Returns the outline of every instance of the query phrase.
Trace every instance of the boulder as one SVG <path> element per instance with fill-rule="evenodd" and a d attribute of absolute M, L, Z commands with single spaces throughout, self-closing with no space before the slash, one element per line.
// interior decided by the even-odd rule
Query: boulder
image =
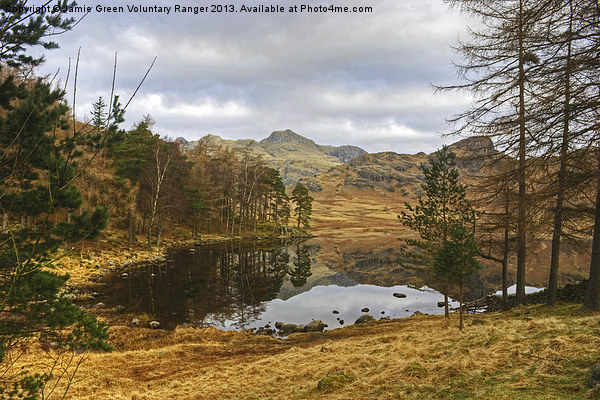
<path fill-rule="evenodd" d="M 306 325 L 304 331 L 307 332 L 322 332 L 327 325 L 325 324 L 320 320 L 314 320 L 312 321 Z"/>
<path fill-rule="evenodd" d="M 437 307 L 441 307 L 439 308 L 445 307 L 445 301 L 439 301 L 441 302 L 437 302 Z"/>
<path fill-rule="evenodd" d="M 370 322 L 375 321 L 377 320 L 371 315 L 367 313 L 363 315 L 356 320 L 354 324 L 356 325 Z"/>
<path fill-rule="evenodd" d="M 133 318 L 131 321 L 130 325 L 138 327 L 140 326 L 140 320 L 137 318 Z"/>
<path fill-rule="evenodd" d="M 370 311 L 369 308 L 365 307 L 361 309 L 361 312 L 368 313 Z"/>
<path fill-rule="evenodd" d="M 295 324 L 286 323 L 280 322 L 276 322 L 275 325 L 276 328 L 279 329 L 280 333 L 290 333 L 299 332 L 299 326 Z M 302 329 L 304 328 L 302 325 Z"/>
<path fill-rule="evenodd" d="M 406 294 L 400 293 L 393 293 L 393 296 L 397 298 L 405 298 L 407 297 Z"/>
<path fill-rule="evenodd" d="M 339 314 L 339 311 L 335 310 L 333 310 L 332 313 L 335 314 Z"/>
<path fill-rule="evenodd" d="M 593 368 L 592 373 L 590 379 L 590 384 L 592 388 L 597 388 L 600 384 L 600 363 Z"/>
<path fill-rule="evenodd" d="M 158 329 L 160 326 L 160 322 L 158 321 L 150 321 L 149 323 L 149 327 L 153 329 Z"/>

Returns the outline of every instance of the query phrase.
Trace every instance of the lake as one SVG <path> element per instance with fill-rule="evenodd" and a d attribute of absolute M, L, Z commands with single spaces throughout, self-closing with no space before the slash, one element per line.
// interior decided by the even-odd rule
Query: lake
<path fill-rule="evenodd" d="M 437 307 L 443 296 L 437 291 L 419 283 L 421 279 L 405 272 L 398 273 L 398 265 L 393 252 L 386 248 L 375 251 L 360 251 L 351 256 L 343 255 L 340 261 L 332 257 L 336 248 L 326 248 L 315 239 L 300 243 L 287 243 L 268 241 L 236 241 L 198 246 L 170 251 L 165 262 L 144 265 L 110 274 L 102 278 L 103 285 L 97 289 L 108 307 L 123 306 L 128 313 L 144 313 L 161 322 L 161 326 L 171 329 L 178 325 L 186 325 L 200 328 L 210 326 L 225 330 L 258 328 L 278 321 L 303 325 L 314 319 L 323 321 L 331 329 L 353 323 L 366 310 L 377 319 L 384 317 L 395 318 L 407 317 L 418 311 L 429 314 L 443 314 L 443 308 Z M 368 278 L 359 272 L 372 267 L 388 271 L 388 275 Z M 352 273 L 345 273 L 343 263 L 352 264 Z M 407 296 L 403 298 L 394 297 L 395 292 Z"/>

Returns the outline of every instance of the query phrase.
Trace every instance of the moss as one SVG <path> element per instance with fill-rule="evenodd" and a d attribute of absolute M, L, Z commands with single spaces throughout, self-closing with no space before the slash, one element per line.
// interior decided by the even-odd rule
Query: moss
<path fill-rule="evenodd" d="M 344 372 L 337 372 L 328 375 L 320 380 L 317 386 L 318 390 L 326 392 L 331 392 L 336 390 L 352 382 L 354 380 Z"/>

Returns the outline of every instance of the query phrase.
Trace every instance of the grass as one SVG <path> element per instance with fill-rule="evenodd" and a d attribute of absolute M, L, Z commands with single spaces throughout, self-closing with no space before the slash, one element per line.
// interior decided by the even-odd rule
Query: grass
<path fill-rule="evenodd" d="M 588 385 L 591 368 L 600 361 L 600 320 L 598 315 L 581 314 L 579 305 L 562 304 L 554 308 L 531 306 L 504 313 L 468 316 L 465 332 L 458 331 L 455 315 L 450 322 L 439 316 L 421 316 L 342 328 L 322 333 L 293 334 L 286 340 L 243 333 L 223 332 L 212 328 L 201 330 L 179 328 L 172 332 L 120 326 L 112 327 L 114 352 L 106 354 L 89 354 L 76 375 L 80 380 L 72 385 L 67 398 L 74 399 L 384 399 L 576 399 L 599 398 Z M 316 388 L 320 379 L 343 372 L 349 378 L 324 390 Z M 34 363 L 42 349 L 28 356 L 27 361 Z"/>

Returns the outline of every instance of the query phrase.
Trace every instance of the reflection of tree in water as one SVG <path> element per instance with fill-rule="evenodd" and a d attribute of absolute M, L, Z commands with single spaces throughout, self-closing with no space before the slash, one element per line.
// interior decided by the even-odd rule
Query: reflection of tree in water
<path fill-rule="evenodd" d="M 307 278 L 312 275 L 311 268 L 310 251 L 310 247 L 307 245 L 302 245 L 304 246 L 297 245 L 296 254 L 296 258 L 293 263 L 294 267 L 289 273 L 292 285 L 296 288 L 304 286 L 307 282 Z"/>
<path fill-rule="evenodd" d="M 129 274 L 127 279 L 111 283 L 110 301 L 126 306 L 132 312 L 147 313 L 158 319 L 166 327 L 173 327 L 180 323 L 187 322 L 197 326 L 214 325 L 220 327 L 232 326 L 242 328 L 257 320 L 265 310 L 266 303 L 277 296 L 288 270 L 289 256 L 288 252 L 284 247 L 256 243 L 230 242 L 230 243 L 197 247 L 195 251 L 187 250 L 171 254 L 169 264 L 160 266 L 150 265 Z"/>

